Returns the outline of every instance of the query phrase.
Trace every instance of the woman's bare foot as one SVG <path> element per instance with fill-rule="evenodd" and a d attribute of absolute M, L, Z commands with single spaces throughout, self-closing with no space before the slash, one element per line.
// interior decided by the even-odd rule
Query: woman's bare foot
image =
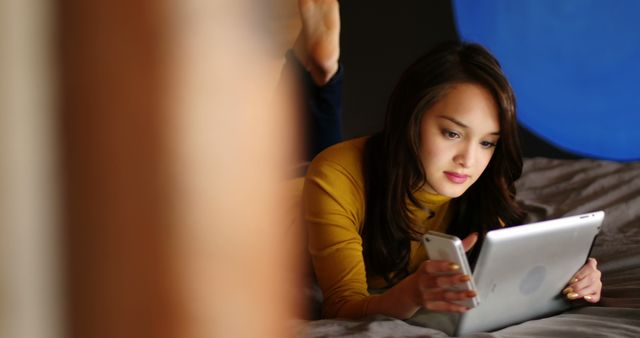
<path fill-rule="evenodd" d="M 327 83 L 338 70 L 340 22 L 339 4 L 337 0 L 299 0 L 299 8 L 302 21 L 302 29 L 294 47 L 294 52 L 296 56 L 310 73 L 315 83 L 319 85 L 323 85 Z"/>

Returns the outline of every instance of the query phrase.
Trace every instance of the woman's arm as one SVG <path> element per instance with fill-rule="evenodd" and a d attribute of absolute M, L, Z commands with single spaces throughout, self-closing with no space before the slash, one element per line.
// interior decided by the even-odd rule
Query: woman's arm
<path fill-rule="evenodd" d="M 361 151 L 365 141 L 361 139 L 343 143 L 328 149 L 322 153 L 313 161 L 308 170 L 303 194 L 305 219 L 307 224 L 309 250 L 319 284 L 323 292 L 323 316 L 328 317 L 361 318 L 370 315 L 379 314 L 404 319 L 411 317 L 419 308 L 424 307 L 431 310 L 461 312 L 466 308 L 450 302 L 474 296 L 472 291 L 447 291 L 445 287 L 462 282 L 470 276 L 464 276 L 458 271 L 459 267 L 452 267 L 451 263 L 442 261 L 426 261 L 412 274 L 382 294 L 370 295 L 363 255 L 362 239 L 360 235 L 360 229 L 364 221 L 364 189 L 361 165 Z M 462 241 L 465 249 L 469 249 L 477 239 L 477 235 L 472 235 Z"/>
<path fill-rule="evenodd" d="M 338 317 L 359 318 L 366 315 L 370 300 L 362 250 L 362 239 L 359 234 L 364 215 L 364 190 L 360 164 L 361 150 L 364 140 L 356 140 L 340 144 L 326 150 L 316 157 L 308 169 L 303 194 L 304 212 L 308 235 L 308 245 L 316 276 L 323 293 L 323 317 Z"/>

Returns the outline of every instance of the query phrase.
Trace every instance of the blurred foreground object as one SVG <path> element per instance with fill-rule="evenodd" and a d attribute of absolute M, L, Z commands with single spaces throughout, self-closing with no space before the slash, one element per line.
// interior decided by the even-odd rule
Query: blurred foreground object
<path fill-rule="evenodd" d="M 268 19 L 258 14 L 264 9 L 264 1 L 242 1 L 223 4 L 213 1 L 173 1 L 168 13 L 176 13 L 170 28 L 173 32 L 170 44 L 169 105 L 168 124 L 170 128 L 169 143 L 173 145 L 171 172 L 177 191 L 172 205 L 176 208 L 174 222 L 178 265 L 185 306 L 186 337 L 288 337 L 286 319 L 293 315 L 294 301 L 290 288 L 294 262 L 287 231 L 290 217 L 286 208 L 287 196 L 285 177 L 297 156 L 295 136 L 298 123 L 293 118 L 291 97 L 286 95 L 287 83 L 283 82 L 278 86 L 284 51 L 276 48 L 259 24 Z"/>
<path fill-rule="evenodd" d="M 57 157 L 55 95 L 55 75 L 53 59 L 55 44 L 53 40 L 53 4 L 46 0 L 0 0 L 0 94 L 0 337 L 13 338 L 62 338 L 64 321 L 60 251 L 59 210 L 61 204 L 57 175 Z"/>
<path fill-rule="evenodd" d="M 295 122 L 291 120 L 285 85 L 277 88 L 283 52 L 269 38 L 278 32 L 277 25 L 266 31 L 272 20 L 263 1 L 148 0 L 134 1 L 93 1 L 69 0 L 58 4 L 61 77 L 61 107 L 63 182 L 66 201 L 64 215 L 68 283 L 69 337 L 288 337 L 287 320 L 296 312 L 296 304 L 288 290 L 295 282 L 290 271 L 296 269 L 285 234 L 288 216 L 283 180 L 295 152 Z"/>

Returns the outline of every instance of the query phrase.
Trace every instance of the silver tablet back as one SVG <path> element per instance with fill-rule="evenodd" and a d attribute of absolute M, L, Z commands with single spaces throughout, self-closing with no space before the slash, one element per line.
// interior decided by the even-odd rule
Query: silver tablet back
<path fill-rule="evenodd" d="M 496 330 L 513 324 L 563 311 L 569 307 L 561 292 L 572 277 L 586 261 L 594 239 L 599 231 L 604 218 L 604 212 L 600 211 L 591 213 L 491 231 L 486 235 L 474 272 L 474 279 L 480 299 L 480 306 L 467 312 L 461 316 L 455 331 L 455 335 L 464 335 L 476 332 Z"/>

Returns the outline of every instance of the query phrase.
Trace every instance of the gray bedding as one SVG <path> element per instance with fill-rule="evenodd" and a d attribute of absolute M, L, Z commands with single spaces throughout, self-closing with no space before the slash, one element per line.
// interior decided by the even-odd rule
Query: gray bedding
<path fill-rule="evenodd" d="M 594 244 L 592 255 L 599 261 L 599 267 L 603 274 L 603 288 L 602 299 L 598 305 L 589 305 L 585 302 L 577 302 L 571 310 L 555 316 L 526 322 L 493 332 L 470 335 L 465 337 L 640 337 L 640 163 L 620 163 L 587 159 L 577 160 L 559 160 L 542 158 L 526 159 L 523 176 L 517 183 L 519 201 L 529 213 L 528 222 L 601 210 L 605 210 L 606 216 L 602 230 Z M 321 320 L 297 322 L 296 327 L 300 337 L 329 337 L 447 337 L 443 332 L 411 325 L 403 321 L 381 316 L 374 316 L 361 321 L 341 320 Z"/>

